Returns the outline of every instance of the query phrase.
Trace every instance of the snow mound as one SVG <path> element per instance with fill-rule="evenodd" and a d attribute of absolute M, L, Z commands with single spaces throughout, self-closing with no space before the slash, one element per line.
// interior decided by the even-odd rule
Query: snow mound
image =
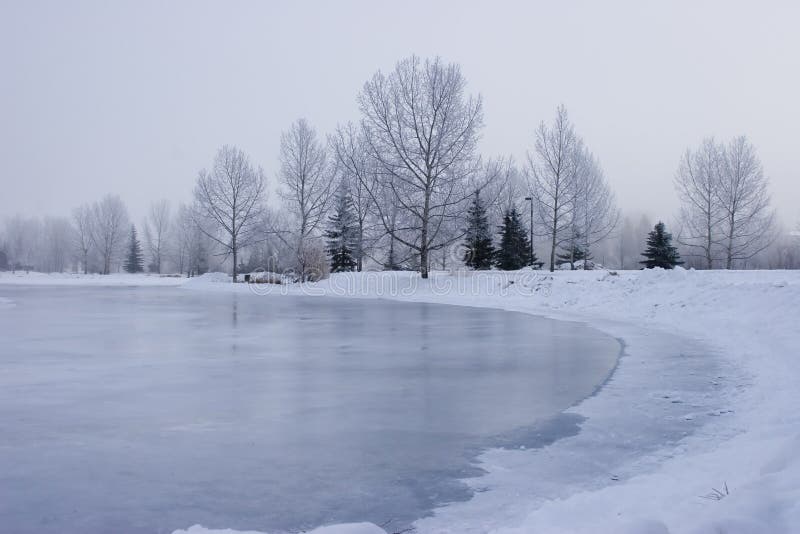
<path fill-rule="evenodd" d="M 190 278 L 184 283 L 184 286 L 189 287 L 193 287 L 204 286 L 210 284 L 227 283 L 231 283 L 231 276 L 225 273 L 217 272 L 212 272 L 210 273 L 206 273 L 202 275 Z"/>
<path fill-rule="evenodd" d="M 342 524 L 320 527 L 307 532 L 306 534 L 387 534 L 384 530 L 374 524 L 365 522 L 363 523 L 352 523 Z M 194 525 L 185 530 L 176 530 L 171 534 L 265 534 L 257 531 L 239 531 L 228 529 L 209 529 L 205 528 L 200 525 Z"/>

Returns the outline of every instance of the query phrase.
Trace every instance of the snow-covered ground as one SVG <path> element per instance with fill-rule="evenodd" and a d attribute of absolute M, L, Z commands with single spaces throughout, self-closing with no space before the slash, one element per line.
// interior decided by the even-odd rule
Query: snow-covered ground
<path fill-rule="evenodd" d="M 178 275 L 162 275 L 115 273 L 109 275 L 65 273 L 43 273 L 18 271 L 14 273 L 0 271 L 0 284 L 34 285 L 64 286 L 68 285 L 125 286 L 175 286 L 183 284 L 186 280 Z"/>
<path fill-rule="evenodd" d="M 426 282 L 411 273 L 340 274 L 319 283 L 289 286 L 220 284 L 226 277 L 217 274 L 191 279 L 183 287 L 201 290 L 314 294 L 424 301 L 515 310 L 562 319 L 584 321 L 625 341 L 627 350 L 612 380 L 599 393 L 570 410 L 587 418 L 579 435 L 536 450 L 489 450 L 480 458 L 487 475 L 467 482 L 479 491 L 471 501 L 446 507 L 417 524 L 418 532 L 573 533 L 791 533 L 800 530 L 800 415 L 799 411 L 800 271 L 697 272 L 678 269 L 674 271 L 589 272 L 436 273 Z M 690 430 L 685 438 L 651 447 L 652 427 L 645 432 L 635 424 L 619 426 L 626 418 L 646 424 L 678 425 L 666 406 L 686 407 L 680 418 Z M 706 346 L 709 360 L 716 362 L 704 377 L 696 358 L 686 360 L 686 388 L 680 385 L 683 352 Z M 546 480 L 551 465 L 572 466 L 560 488 Z M 673 344 L 675 352 L 657 350 L 666 340 Z M 195 526 L 189 533 L 211 532 Z M 335 532 L 351 532 L 345 526 Z"/>

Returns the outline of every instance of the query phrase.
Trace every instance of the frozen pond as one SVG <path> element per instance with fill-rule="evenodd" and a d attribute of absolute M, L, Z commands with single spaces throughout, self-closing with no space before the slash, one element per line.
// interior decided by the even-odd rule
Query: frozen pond
<path fill-rule="evenodd" d="M 434 506 L 471 497 L 459 478 L 480 473 L 471 462 L 481 448 L 501 443 L 507 446 L 545 420 L 550 438 L 575 432 L 574 424 L 560 428 L 555 415 L 596 390 L 614 367 L 620 348 L 616 340 L 584 326 L 496 310 L 381 301 L 196 292 L 177 288 L 56 288 L 0 287 L 0 295 L 17 303 L 0 309 L 0 526 L 13 533 L 165 533 L 197 523 L 210 527 L 294 532 L 327 523 L 366 520 L 397 529 L 429 513 Z"/>

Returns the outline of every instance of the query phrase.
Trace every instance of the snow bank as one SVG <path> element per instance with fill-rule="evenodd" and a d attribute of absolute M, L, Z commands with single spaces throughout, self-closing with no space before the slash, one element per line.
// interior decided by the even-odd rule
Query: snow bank
<path fill-rule="evenodd" d="M 307 532 L 307 534 L 387 534 L 384 530 L 377 526 L 371 523 L 351 523 L 349 524 L 344 524 L 320 527 Z M 255 531 L 236 531 L 228 529 L 207 529 L 199 525 L 195 525 L 185 530 L 175 530 L 172 534 L 263 534 Z"/>
<path fill-rule="evenodd" d="M 183 284 L 188 287 L 201 288 L 210 284 L 232 283 L 231 282 L 232 277 L 228 274 L 217 272 L 213 272 L 186 279 L 188 280 Z"/>
<path fill-rule="evenodd" d="M 260 287 L 257 294 L 294 294 L 384 298 L 499 308 L 588 323 L 626 341 L 626 354 L 609 386 L 572 410 L 587 417 L 581 440 L 594 433 L 601 444 L 617 443 L 622 461 L 603 455 L 602 448 L 579 451 L 564 440 L 542 449 L 521 451 L 489 450 L 481 458 L 488 475 L 467 482 L 479 491 L 470 502 L 450 505 L 417 523 L 417 532 L 490 532 L 509 534 L 536 532 L 583 533 L 738 534 L 798 532 L 800 516 L 800 412 L 796 408 L 800 399 L 798 349 L 800 338 L 800 271 L 695 271 L 694 270 L 596 271 L 485 273 L 437 272 L 427 281 L 412 273 L 347 273 L 316 283 Z M 714 349 L 727 367 L 723 377 L 698 377 L 708 382 L 708 392 L 699 391 L 689 404 L 700 402 L 704 396 L 725 403 L 724 409 L 685 417 L 703 420 L 701 427 L 676 443 L 666 443 L 657 450 L 644 450 L 640 456 L 622 454 L 641 429 L 633 428 L 612 435 L 591 424 L 609 416 L 608 410 L 615 405 L 621 418 L 627 416 L 625 405 L 639 414 L 651 410 L 657 416 L 662 396 L 635 388 L 643 380 L 660 381 L 659 369 L 670 357 L 657 354 L 650 339 L 660 331 Z M 549 492 L 540 493 L 548 464 L 567 460 L 590 473 L 606 473 L 612 464 L 615 474 L 566 485 L 569 495 L 545 485 Z M 253 292 L 253 287 L 228 285 L 226 290 Z"/>
<path fill-rule="evenodd" d="M 179 276 L 169 276 L 153 274 L 140 274 L 114 273 L 109 275 L 68 273 L 51 273 L 25 272 L 19 271 L 15 273 L 9 272 L 0 272 L 0 285 L 36 285 L 59 286 L 75 285 L 84 286 L 88 285 L 97 286 L 177 286 L 183 284 L 186 279 Z"/>

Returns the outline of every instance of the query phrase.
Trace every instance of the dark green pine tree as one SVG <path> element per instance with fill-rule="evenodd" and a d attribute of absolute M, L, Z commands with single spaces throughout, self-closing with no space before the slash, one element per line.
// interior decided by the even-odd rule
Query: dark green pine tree
<path fill-rule="evenodd" d="M 327 240 L 327 251 L 330 258 L 331 272 L 343 272 L 354 271 L 357 264 L 352 252 L 356 249 L 358 231 L 356 215 L 353 211 L 352 200 L 346 188 L 342 187 L 337 194 L 334 203 L 334 212 L 329 218 L 328 230 L 324 233 Z"/>
<path fill-rule="evenodd" d="M 141 244 L 137 236 L 135 225 L 131 225 L 131 230 L 127 257 L 125 258 L 124 267 L 125 271 L 129 273 L 135 273 L 144 272 L 143 264 L 144 264 Z"/>
<path fill-rule="evenodd" d="M 647 242 L 647 247 L 644 253 L 641 254 L 647 259 L 641 262 L 647 269 L 658 267 L 671 270 L 674 266 L 683 264 L 678 253 L 676 248 L 671 243 L 672 235 L 665 231 L 665 226 L 663 222 L 659 222 L 655 226 L 653 231 L 649 232 Z"/>
<path fill-rule="evenodd" d="M 467 219 L 468 226 L 466 232 L 464 245 L 465 249 L 463 260 L 467 266 L 477 270 L 487 270 L 491 268 L 495 253 L 485 207 L 481 201 L 478 190 L 476 190 L 472 204 L 468 210 Z"/>
<path fill-rule="evenodd" d="M 503 224 L 500 228 L 500 245 L 495 255 L 495 265 L 502 270 L 517 270 L 529 265 L 533 265 L 536 261 L 535 253 L 532 255 L 531 245 L 516 208 L 513 208 L 505 213 Z"/>

